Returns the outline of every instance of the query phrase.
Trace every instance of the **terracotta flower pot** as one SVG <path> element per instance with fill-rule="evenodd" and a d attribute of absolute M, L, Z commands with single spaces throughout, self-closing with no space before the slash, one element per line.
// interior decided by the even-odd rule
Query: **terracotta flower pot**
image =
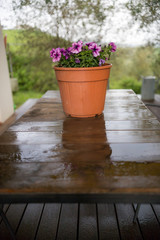
<path fill-rule="evenodd" d="M 54 67 L 55 72 L 59 87 L 64 111 L 68 115 L 75 117 L 92 117 L 96 115 L 100 115 L 104 109 L 105 98 L 106 94 L 107 84 L 110 72 L 111 64 L 105 64 L 107 65 L 97 67 L 79 68 L 72 68 Z"/>

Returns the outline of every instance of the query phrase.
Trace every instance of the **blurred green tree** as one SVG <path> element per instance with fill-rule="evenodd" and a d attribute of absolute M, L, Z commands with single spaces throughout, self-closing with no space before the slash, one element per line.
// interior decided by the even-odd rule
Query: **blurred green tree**
<path fill-rule="evenodd" d="M 160 22 L 160 1 L 158 0 L 129 0 L 126 4 L 126 6 L 130 11 L 132 15 L 136 21 L 139 20 L 140 22 L 140 26 L 141 28 L 146 27 L 151 24 L 155 22 L 158 23 Z"/>
<path fill-rule="evenodd" d="M 105 11 L 111 11 L 114 7 L 114 0 L 110 3 L 105 3 L 104 0 L 41 0 L 21 0 L 23 1 L 12 0 L 13 6 L 14 11 L 16 16 L 18 25 L 22 28 L 24 28 L 26 24 L 29 26 L 35 27 L 52 35 L 56 37 L 57 47 L 59 43 L 59 38 L 61 37 L 69 41 L 78 40 L 77 38 L 81 38 L 81 40 L 88 39 L 93 34 L 95 40 L 101 40 L 101 30 L 105 20 L 108 15 Z"/>
<path fill-rule="evenodd" d="M 140 28 L 150 30 L 153 26 L 155 24 L 157 30 L 157 34 L 155 39 L 153 39 L 152 43 L 155 42 L 155 43 L 160 42 L 160 0 L 128 0 L 126 4 L 125 5 L 130 12 L 133 17 L 134 21 L 139 22 L 140 24 Z"/>

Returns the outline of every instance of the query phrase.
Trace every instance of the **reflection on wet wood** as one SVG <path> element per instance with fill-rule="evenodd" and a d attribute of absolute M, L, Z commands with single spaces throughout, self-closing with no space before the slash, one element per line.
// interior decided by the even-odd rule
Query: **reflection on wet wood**
<path fill-rule="evenodd" d="M 90 144 L 79 143 L 81 144 L 74 143 L 70 144 L 69 142 L 62 144 L 36 144 L 32 145 L 28 144 L 22 144 L 18 146 L 16 145 L 0 145 L 0 162 L 23 163 L 28 162 L 32 163 L 37 162 L 60 162 L 66 158 L 78 159 L 82 163 L 88 161 L 92 164 L 96 164 L 95 161 L 107 163 L 107 162 L 111 163 L 118 162 L 135 162 L 139 163 L 156 162 L 160 162 L 160 143 L 128 143 L 124 144 L 120 143 L 110 144 L 102 144 L 98 143 L 94 144 Z"/>
<path fill-rule="evenodd" d="M 0 193 L 6 192 L 26 192 L 65 193 L 112 193 L 121 191 L 125 193 L 135 191 L 139 188 L 138 192 L 146 192 L 150 193 L 154 192 L 158 193 L 160 178 L 159 174 L 160 168 L 157 163 L 149 163 L 147 164 L 143 163 L 117 162 L 113 164 L 105 162 L 96 163 L 97 159 L 88 161 L 79 162 L 80 159 L 70 161 L 66 158 L 64 161 L 58 162 L 57 161 L 50 163 L 30 163 L 14 164 L 6 163 L 1 165 L 0 185 L 1 185 Z"/>
<path fill-rule="evenodd" d="M 68 194 L 85 193 L 85 194 L 94 193 L 100 194 L 119 193 L 141 194 L 146 193 L 160 195 L 160 124 L 154 115 L 151 113 L 131 90 L 112 90 L 107 93 L 105 109 L 103 114 L 95 118 L 91 118 L 85 119 L 66 117 L 63 110 L 58 92 L 50 91 L 45 94 L 39 101 L 14 124 L 5 132 L 0 137 L 0 198 L 5 193 L 31 193 L 38 194 L 44 193 L 55 194 L 64 193 Z"/>
<path fill-rule="evenodd" d="M 28 99 L 25 103 L 16 110 L 13 115 L 2 124 L 0 124 L 0 135 L 5 131 L 6 131 L 8 127 L 16 121 L 23 115 L 24 115 L 24 113 L 28 111 L 28 109 L 32 107 L 37 101 L 37 99 Z"/>
<path fill-rule="evenodd" d="M 18 122 L 10 127 L 9 127 L 8 131 L 22 132 L 53 132 L 62 133 L 63 127 L 63 120 L 58 120 L 60 121 L 52 121 L 46 122 L 48 121 L 42 122 Z M 155 119 L 150 119 L 152 120 L 148 120 L 122 121 L 105 121 L 105 125 L 104 127 L 106 131 L 125 130 L 129 130 L 127 131 L 134 130 L 153 130 L 157 129 L 158 130 L 160 129 L 160 125 L 159 121 Z M 88 122 L 89 128 L 95 131 L 98 131 L 97 127 L 93 129 L 92 126 L 93 119 L 88 119 Z M 78 123 L 78 119 L 74 119 L 74 123 Z M 73 132 L 72 126 L 70 129 L 71 132 Z"/>

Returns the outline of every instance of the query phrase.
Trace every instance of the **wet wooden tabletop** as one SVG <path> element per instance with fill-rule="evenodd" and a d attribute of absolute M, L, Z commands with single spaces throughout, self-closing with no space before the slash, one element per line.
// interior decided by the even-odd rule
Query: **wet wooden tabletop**
<path fill-rule="evenodd" d="M 153 202 L 160 202 L 160 123 L 152 113 L 145 106 L 132 90 L 108 90 L 106 98 L 104 113 L 99 117 L 83 119 L 67 117 L 63 112 L 61 101 L 58 91 L 48 91 L 34 106 L 3 133 L 0 137 L 0 202 L 83 202 L 105 201 L 122 202 L 134 201 Z"/>

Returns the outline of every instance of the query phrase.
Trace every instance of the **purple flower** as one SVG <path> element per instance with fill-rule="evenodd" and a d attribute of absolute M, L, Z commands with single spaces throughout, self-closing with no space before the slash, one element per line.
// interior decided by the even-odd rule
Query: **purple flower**
<path fill-rule="evenodd" d="M 77 57 L 75 60 L 75 63 L 80 63 L 80 61 Z"/>
<path fill-rule="evenodd" d="M 68 53 L 69 55 L 71 53 L 72 47 L 67 48 L 66 50 Z"/>
<path fill-rule="evenodd" d="M 64 55 L 66 60 L 70 57 L 72 47 L 67 48 L 65 51 L 64 50 L 62 54 Z"/>
<path fill-rule="evenodd" d="M 70 56 L 67 52 L 65 55 L 65 59 L 67 60 Z"/>
<path fill-rule="evenodd" d="M 51 57 L 53 62 L 56 62 L 57 66 L 62 67 L 70 67 L 74 66 L 75 67 L 80 67 L 82 64 L 83 66 L 82 62 L 86 63 L 86 67 L 97 66 L 101 66 L 105 64 L 106 60 L 108 60 L 109 59 L 111 54 L 116 51 L 117 48 L 114 42 L 110 42 L 107 47 L 106 45 L 105 47 L 100 45 L 95 42 L 91 42 L 85 43 L 80 40 L 72 43 L 71 47 L 65 48 L 61 48 L 59 47 L 51 49 L 50 53 L 50 57 Z M 89 61 L 88 58 L 95 59 L 96 62 L 92 61 Z"/>
<path fill-rule="evenodd" d="M 82 44 L 78 43 L 73 43 L 72 46 L 71 52 L 74 53 L 78 53 L 82 51 Z"/>
<path fill-rule="evenodd" d="M 62 48 L 61 50 L 61 54 L 62 52 L 63 56 L 65 56 L 66 61 L 70 56 L 71 52 L 70 49 L 71 51 L 71 47 L 67 48 L 69 49 L 67 49 Z"/>
<path fill-rule="evenodd" d="M 83 45 L 83 42 L 82 41 L 78 41 L 78 45 L 79 44 Z"/>
<path fill-rule="evenodd" d="M 89 49 L 91 49 L 94 57 L 96 57 L 100 55 L 99 51 L 100 52 L 101 51 L 101 47 L 99 46 L 95 43 L 93 43 L 90 47 L 89 45 Z"/>
<path fill-rule="evenodd" d="M 109 45 L 110 47 L 111 45 L 111 52 L 115 52 L 117 48 L 117 47 L 114 42 L 110 42 Z"/>
<path fill-rule="evenodd" d="M 60 61 L 61 57 L 61 53 L 59 48 L 56 48 L 54 54 L 53 52 L 53 57 L 52 61 L 55 62 Z"/>
<path fill-rule="evenodd" d="M 103 65 L 105 62 L 105 60 L 101 59 L 99 61 L 99 66 Z"/>
<path fill-rule="evenodd" d="M 66 50 L 64 48 L 60 48 L 61 55 L 62 53 L 64 57 L 66 54 Z"/>
<path fill-rule="evenodd" d="M 88 42 L 90 43 L 86 43 L 86 46 L 90 47 L 94 44 L 96 43 L 94 42 Z"/>
<path fill-rule="evenodd" d="M 53 54 L 55 53 L 55 49 L 53 48 L 50 52 L 50 57 L 53 58 Z"/>

